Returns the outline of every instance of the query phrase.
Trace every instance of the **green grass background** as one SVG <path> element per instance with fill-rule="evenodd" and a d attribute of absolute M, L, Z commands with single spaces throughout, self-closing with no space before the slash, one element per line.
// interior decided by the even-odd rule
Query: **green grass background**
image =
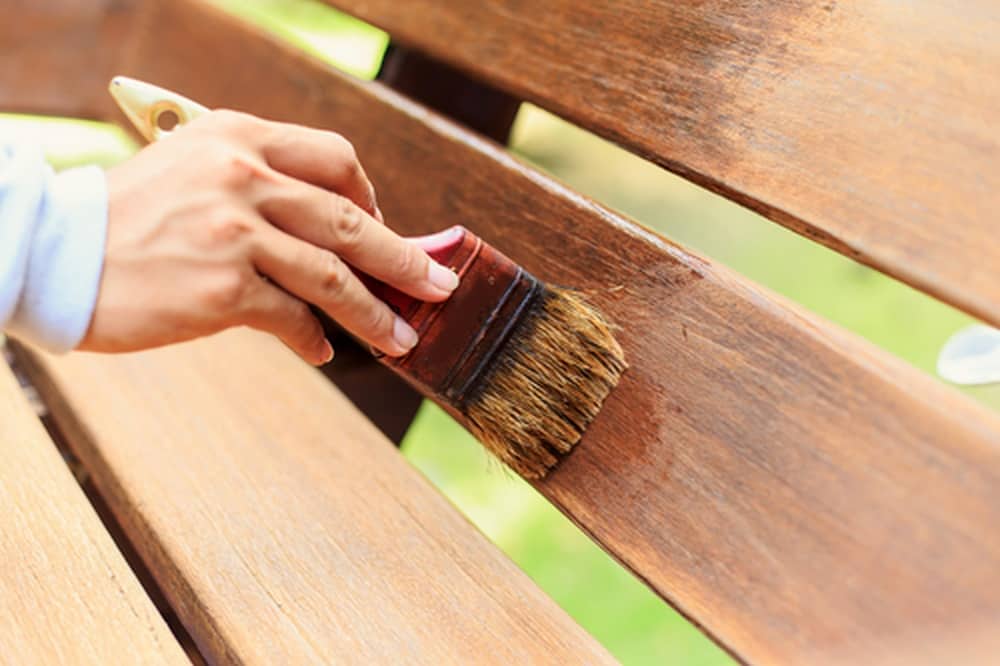
<path fill-rule="evenodd" d="M 730 202 L 694 186 L 536 108 L 526 105 L 516 123 L 512 148 L 522 158 L 590 196 L 678 242 L 724 264 L 858 334 L 930 373 L 941 343 L 970 318 L 880 274 L 803 239 Z M 581 624 L 626 664 L 723 664 L 731 659 L 603 552 L 529 486 L 488 460 L 479 446 L 436 407 L 428 404 L 421 410 L 403 445 L 405 456 L 451 499 L 470 519 Z M 388 38 L 382 33 L 311 0 L 216 0 L 219 4 L 275 32 L 360 77 L 373 77 Z M 121 131 L 100 124 L 2 115 L 0 130 L 32 135 L 45 146 L 51 161 L 61 166 L 91 162 L 114 164 L 136 149 Z M 1000 405 L 1000 387 L 969 390 L 970 394 L 992 406 Z"/>

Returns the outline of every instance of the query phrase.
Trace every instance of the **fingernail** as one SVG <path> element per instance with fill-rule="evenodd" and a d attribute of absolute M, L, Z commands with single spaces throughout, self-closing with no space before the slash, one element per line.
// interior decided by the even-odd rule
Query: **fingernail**
<path fill-rule="evenodd" d="M 413 348 L 418 342 L 418 336 L 415 330 L 405 321 L 401 317 L 396 317 L 393 333 L 394 340 L 401 351 L 407 352 Z"/>
<path fill-rule="evenodd" d="M 320 365 L 324 365 L 333 360 L 335 352 L 330 342 L 325 337 L 320 348 L 319 358 L 321 358 Z"/>
<path fill-rule="evenodd" d="M 407 240 L 416 244 L 426 252 L 431 253 L 448 247 L 460 241 L 465 233 L 461 227 L 455 226 L 440 232 L 423 236 L 409 237 Z"/>
<path fill-rule="evenodd" d="M 429 265 L 428 276 L 430 283 L 439 289 L 449 293 L 455 290 L 459 284 L 459 278 L 456 273 L 432 260 Z"/>

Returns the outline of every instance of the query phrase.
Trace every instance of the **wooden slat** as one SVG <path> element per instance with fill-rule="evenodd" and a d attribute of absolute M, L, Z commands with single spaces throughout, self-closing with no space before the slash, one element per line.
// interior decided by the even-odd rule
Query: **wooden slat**
<path fill-rule="evenodd" d="M 216 338 L 156 352 L 115 357 L 82 354 L 56 360 L 42 357 L 32 371 L 60 424 L 174 608 L 210 663 L 272 664 L 333 663 L 610 663 L 612 659 L 403 460 L 392 444 L 325 379 L 276 341 L 248 331 L 236 331 Z"/>
<path fill-rule="evenodd" d="M 613 554 L 728 647 L 746 659 L 792 663 L 827 659 L 878 663 L 911 648 L 925 661 L 933 661 L 935 645 L 979 646 L 1000 632 L 1000 426 L 996 418 L 963 397 L 711 262 L 690 254 L 524 167 L 490 142 L 482 141 L 376 84 L 359 83 L 195 0 L 153 3 L 125 72 L 160 83 L 205 102 L 340 130 L 352 138 L 376 184 L 389 224 L 406 233 L 424 232 L 461 221 L 546 280 L 588 289 L 616 322 L 632 367 L 577 451 L 540 489 Z"/>
<path fill-rule="evenodd" d="M 505 145 L 509 142 L 511 130 L 521 105 L 520 100 L 470 77 L 452 67 L 396 44 L 388 44 L 378 77 L 379 81 L 456 122 Z"/>
<path fill-rule="evenodd" d="M 505 144 L 520 104 L 518 100 L 471 80 L 449 67 L 430 61 L 424 57 L 390 45 L 378 77 L 382 83 L 422 102 L 449 117 Z M 360 410 L 393 442 L 400 444 L 424 398 L 404 380 L 372 357 L 367 346 L 358 343 L 330 320 L 325 318 L 322 323 L 337 352 L 337 363 L 327 365 L 322 370 Z"/>
<path fill-rule="evenodd" d="M 0 110 L 4 111 L 103 119 L 114 112 L 106 91 L 108 82 L 113 75 L 119 48 L 130 28 L 137 0 L 46 0 L 42 2 L 27 2 L 19 0 L 0 0 Z"/>
<path fill-rule="evenodd" d="M 0 360 L 0 537 L 0 659 L 3 663 L 40 665 L 133 663 L 138 664 L 185 664 L 189 662 L 106 531 L 36 417 L 7 365 Z"/>
<path fill-rule="evenodd" d="M 669 169 L 720 192 L 805 235 L 882 270 L 1000 326 L 1000 284 L 994 269 L 1000 262 L 1000 237 L 994 224 L 1000 201 L 1000 94 L 1000 6 L 990 0 L 893 2 L 678 2 L 674 0 L 551 0 L 547 2 L 440 0 L 326 0 L 333 5 L 386 29 L 394 38 L 432 54 L 614 140 Z"/>

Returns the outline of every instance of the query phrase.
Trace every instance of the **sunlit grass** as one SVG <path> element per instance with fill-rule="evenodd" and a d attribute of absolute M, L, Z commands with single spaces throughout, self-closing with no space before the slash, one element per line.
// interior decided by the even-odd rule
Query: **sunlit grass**
<path fill-rule="evenodd" d="M 134 152 L 135 147 L 124 131 L 117 127 L 98 122 L 49 118 L 0 113 L 0 137 L 6 137 L 41 147 L 49 161 L 58 168 L 84 164 L 97 164 L 109 166 L 121 161 Z"/>
<path fill-rule="evenodd" d="M 351 17 L 312 0 L 259 0 L 255 2 L 246 2 L 239 0 L 211 0 L 216 4 L 279 35 L 303 49 L 333 63 L 343 70 L 361 78 L 371 79 L 376 75 L 389 38 L 385 33 Z"/>

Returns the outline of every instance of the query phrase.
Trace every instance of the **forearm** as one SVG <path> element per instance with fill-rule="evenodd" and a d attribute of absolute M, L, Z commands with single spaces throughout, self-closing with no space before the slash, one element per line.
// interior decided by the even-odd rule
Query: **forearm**
<path fill-rule="evenodd" d="M 66 351 L 77 346 L 87 331 L 96 301 L 103 261 L 108 213 L 107 187 L 103 172 L 95 167 L 73 170 L 55 175 L 38 150 L 32 147 L 0 144 L 0 325 L 3 329 L 53 351 Z"/>
<path fill-rule="evenodd" d="M 230 111 L 215 111 L 179 129 L 108 172 L 87 169 L 55 175 L 36 150 L 0 148 L 0 328 L 54 351 L 77 349 L 102 352 L 136 351 L 198 338 L 236 326 L 249 326 L 277 336 L 309 363 L 329 362 L 334 353 L 308 303 L 319 307 L 351 333 L 385 354 L 401 357 L 415 346 L 419 334 L 366 286 L 359 273 L 421 301 L 438 302 L 448 299 L 460 280 L 450 268 L 434 261 L 418 243 L 402 238 L 383 223 L 370 182 L 351 143 L 336 133 L 269 121 Z"/>

